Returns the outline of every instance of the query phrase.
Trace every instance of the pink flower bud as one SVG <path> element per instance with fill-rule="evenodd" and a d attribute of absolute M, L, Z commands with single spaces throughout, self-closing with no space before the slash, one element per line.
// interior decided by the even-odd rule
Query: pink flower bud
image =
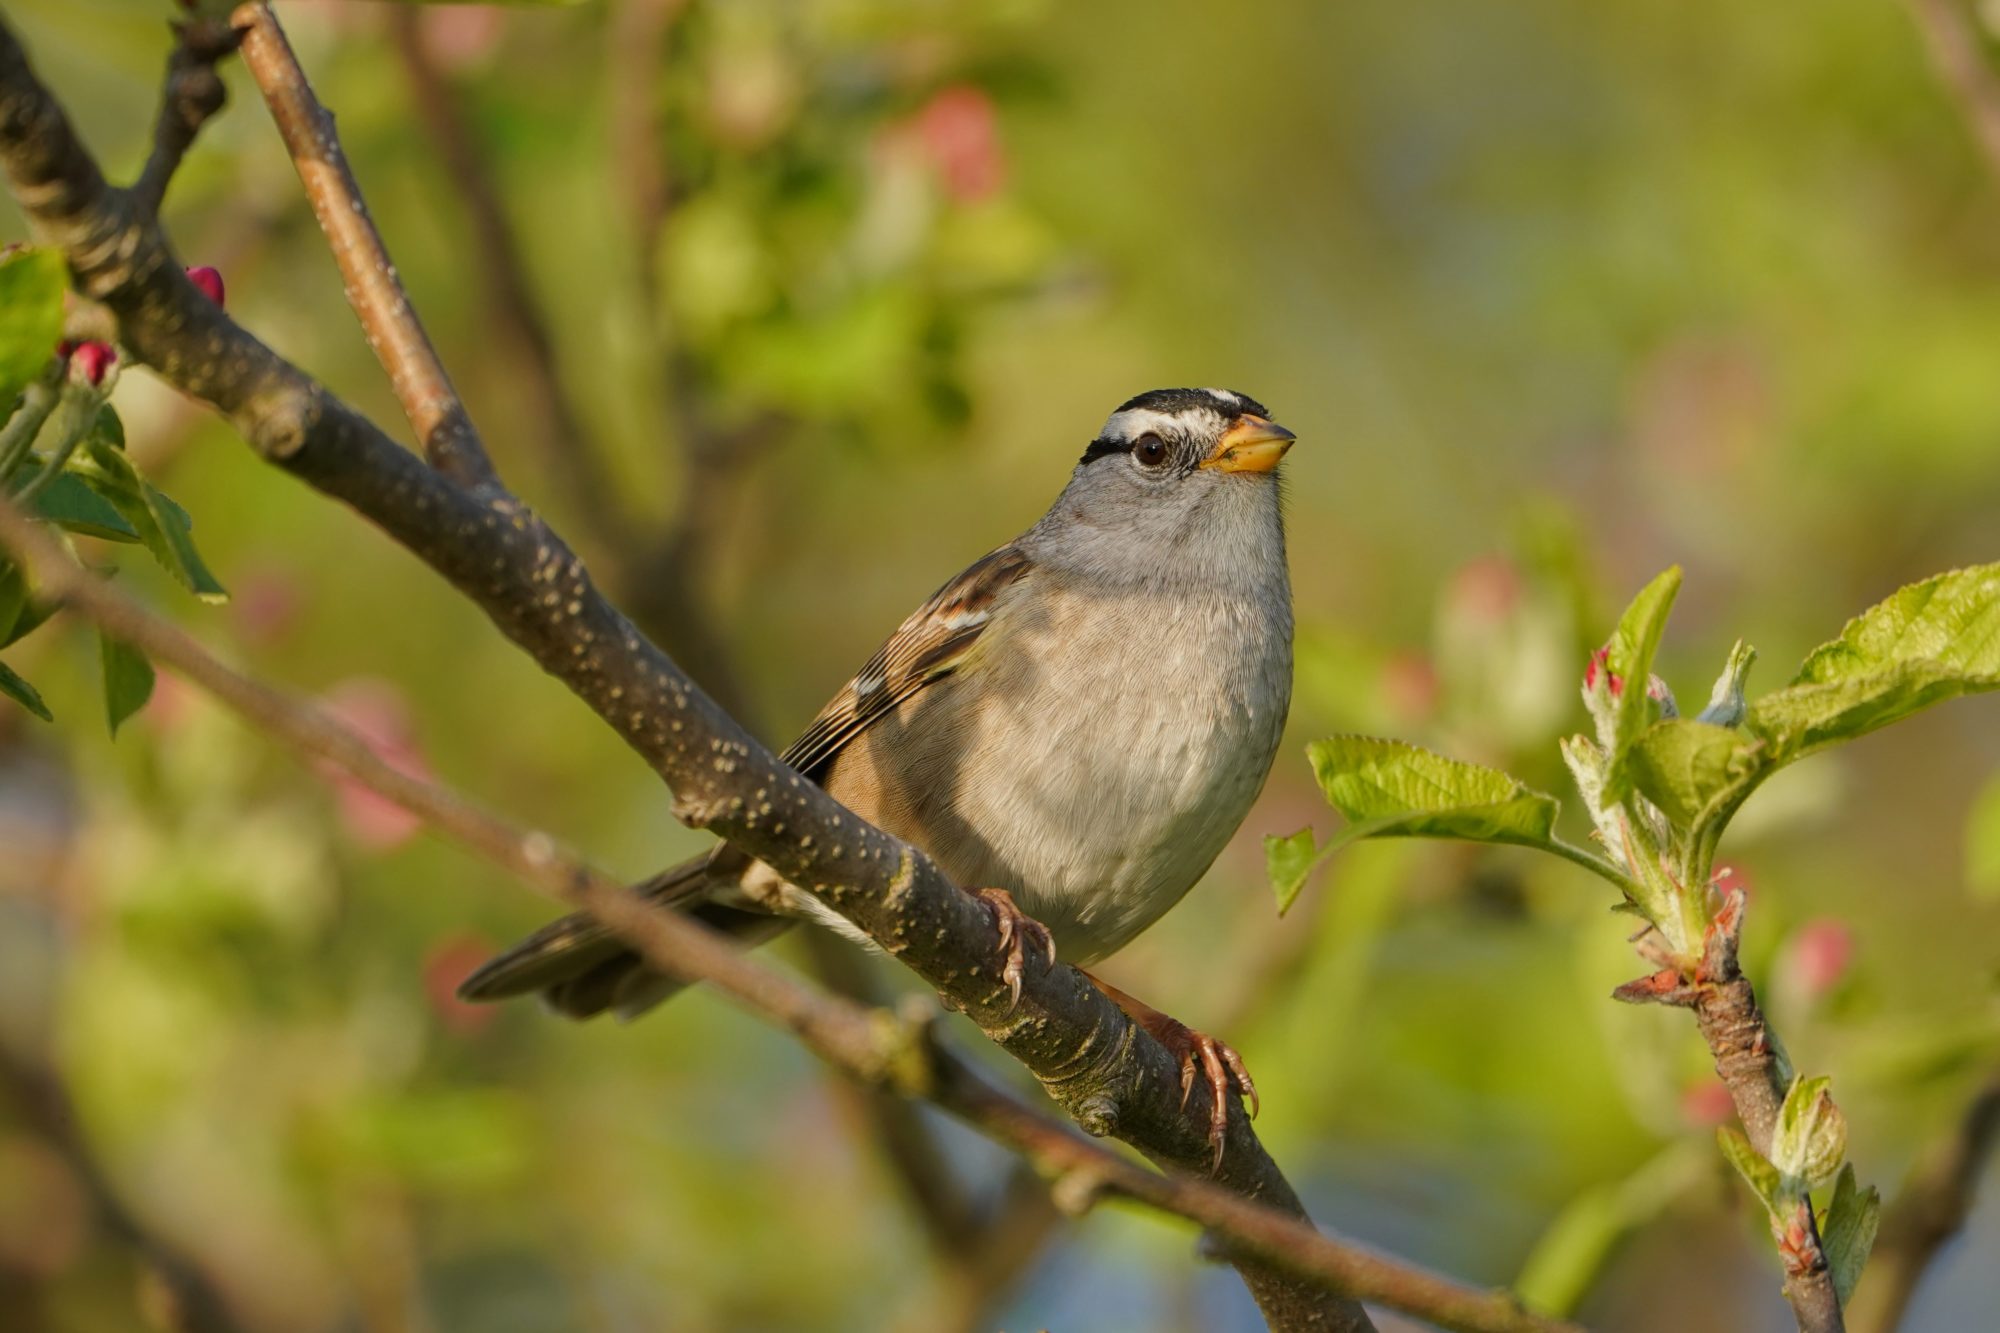
<path fill-rule="evenodd" d="M 67 353 L 72 377 L 80 379 L 94 387 L 102 384 L 106 376 L 117 360 L 117 354 L 110 345 L 97 341 L 84 341 L 74 345 Z M 59 346 L 59 354 L 64 350 Z"/>
<path fill-rule="evenodd" d="M 219 307 L 225 305 L 225 288 L 223 278 L 217 269 L 207 266 L 189 267 L 186 272 L 191 282 Z"/>
<path fill-rule="evenodd" d="M 1601 673 L 1608 673 L 1608 647 L 1599 649 L 1593 653 L 1587 666 L 1584 681 L 1586 690 L 1595 690 Z M 1609 674 L 1609 691 L 1614 698 L 1622 695 L 1623 681 L 1621 677 L 1615 674 Z"/>

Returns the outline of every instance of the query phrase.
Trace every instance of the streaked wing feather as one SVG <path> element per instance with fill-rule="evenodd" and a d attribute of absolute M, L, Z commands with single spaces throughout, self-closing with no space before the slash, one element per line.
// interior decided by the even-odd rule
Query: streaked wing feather
<path fill-rule="evenodd" d="M 908 618 L 784 753 L 785 762 L 810 779 L 821 781 L 829 764 L 852 738 L 933 681 L 949 674 L 962 662 L 989 623 L 998 599 L 1030 570 L 1031 561 L 1011 544 L 986 555 L 944 586 Z"/>

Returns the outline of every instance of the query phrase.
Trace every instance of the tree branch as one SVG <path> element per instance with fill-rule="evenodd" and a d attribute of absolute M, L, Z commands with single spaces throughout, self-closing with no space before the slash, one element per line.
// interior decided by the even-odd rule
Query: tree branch
<path fill-rule="evenodd" d="M 1739 887 L 1730 891 L 1708 928 L 1701 959 L 1691 978 L 1683 977 L 1674 966 L 1618 989 L 1614 997 L 1632 1003 L 1661 1003 L 1691 1009 L 1751 1145 L 1765 1159 L 1772 1157 L 1779 1115 L 1789 1087 L 1776 1039 L 1770 1030 L 1749 979 L 1740 971 L 1739 950 L 1747 897 Z M 1801 1333 L 1844 1333 L 1844 1317 L 1811 1204 L 1802 1201 L 1778 1241 L 1785 1277 L 1783 1291 Z"/>
<path fill-rule="evenodd" d="M 0 499 L 0 546 L 11 551 L 42 592 L 202 687 L 258 729 L 310 759 L 325 760 L 458 843 L 563 902 L 590 912 L 666 973 L 709 984 L 752 1014 L 796 1033 L 816 1054 L 856 1079 L 903 1095 L 926 1097 L 999 1142 L 1027 1156 L 1056 1181 L 1060 1198 L 1080 1208 L 1105 1195 L 1129 1198 L 1207 1227 L 1232 1253 L 1245 1254 L 1327 1289 L 1348 1291 L 1453 1328 L 1495 1333 L 1557 1333 L 1571 1326 L 1524 1313 L 1505 1294 L 1476 1291 L 1329 1238 L 1306 1223 L 1206 1181 L 1160 1175 L 1081 1137 L 998 1087 L 938 1041 L 927 1016 L 902 1019 L 822 993 L 740 952 L 723 937 L 683 915 L 657 909 L 564 850 L 548 834 L 515 828 L 461 794 L 392 766 L 357 733 L 322 708 L 261 684 L 222 664 L 185 633 L 74 562 L 13 503 Z"/>
<path fill-rule="evenodd" d="M 1926 1271 L 1944 1245 L 1962 1230 L 1974 1205 L 1976 1188 L 2000 1139 L 2000 1075 L 1995 1075 L 1978 1091 L 1950 1135 L 1927 1154 L 1885 1215 L 1868 1267 L 1852 1305 L 1853 1324 L 1864 1333 L 1895 1333 Z"/>
<path fill-rule="evenodd" d="M 176 41 L 168 66 L 150 154 L 132 191 L 136 206 L 157 216 L 172 177 L 204 124 L 224 107 L 227 92 L 215 65 L 239 46 L 241 36 L 227 23 L 215 18 L 199 17 L 174 26 Z"/>
<path fill-rule="evenodd" d="M 474 487 L 495 483 L 490 461 L 411 303 L 362 198 L 337 137 L 331 117 L 318 102 L 269 6 L 254 2 L 237 8 L 231 22 L 240 35 L 243 60 L 263 95 L 338 264 L 348 300 L 433 466 L 452 480 Z"/>

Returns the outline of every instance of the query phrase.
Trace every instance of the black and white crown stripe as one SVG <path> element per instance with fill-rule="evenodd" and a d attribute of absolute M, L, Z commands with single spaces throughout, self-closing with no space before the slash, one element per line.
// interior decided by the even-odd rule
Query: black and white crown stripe
<path fill-rule="evenodd" d="M 1116 409 L 1097 438 L 1091 441 L 1080 461 L 1086 464 L 1108 455 L 1129 453 L 1135 442 L 1150 432 L 1179 445 L 1187 445 L 1189 418 L 1200 414 L 1232 422 L 1246 413 L 1268 418 L 1269 412 L 1262 404 L 1242 393 L 1218 388 L 1178 388 L 1152 390 L 1131 398 Z"/>

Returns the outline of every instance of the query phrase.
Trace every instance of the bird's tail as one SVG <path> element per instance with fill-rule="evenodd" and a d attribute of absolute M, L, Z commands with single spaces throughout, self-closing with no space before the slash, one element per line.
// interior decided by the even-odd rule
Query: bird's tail
<path fill-rule="evenodd" d="M 550 1008 L 570 1018 L 583 1019 L 610 1010 L 623 1019 L 631 1019 L 678 993 L 687 984 L 648 968 L 638 955 L 588 915 L 580 913 L 557 919 L 483 965 L 460 985 L 457 996 L 466 1001 L 490 1002 L 539 991 Z M 704 899 L 715 880 L 706 854 L 661 873 L 630 891 L 658 905 L 675 907 L 750 949 L 777 935 L 791 924 L 789 919 L 741 910 Z"/>

